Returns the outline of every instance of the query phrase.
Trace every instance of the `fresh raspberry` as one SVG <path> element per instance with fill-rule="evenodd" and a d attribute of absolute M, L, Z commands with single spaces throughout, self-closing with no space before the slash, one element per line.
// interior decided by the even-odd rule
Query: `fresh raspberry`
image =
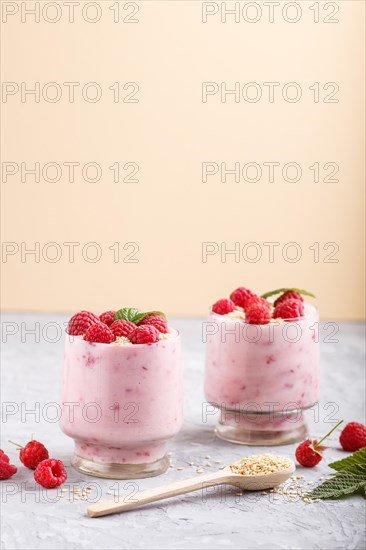
<path fill-rule="evenodd" d="M 255 294 L 253 294 L 251 298 L 248 299 L 246 306 L 246 310 L 250 308 L 252 305 L 260 303 L 267 307 L 269 310 L 270 306 L 269 302 L 265 299 Z"/>
<path fill-rule="evenodd" d="M 302 302 L 304 301 L 302 295 L 294 291 L 288 290 L 281 295 L 274 301 L 274 305 L 275 307 L 279 304 L 289 299 L 296 299 Z"/>
<path fill-rule="evenodd" d="M 305 467 L 313 467 L 317 465 L 321 461 L 323 457 L 321 452 L 315 447 L 318 441 L 314 440 L 312 441 L 308 439 L 302 442 L 296 449 L 295 455 L 297 460 L 299 464 Z"/>
<path fill-rule="evenodd" d="M 99 319 L 100 321 L 108 326 L 111 326 L 114 321 L 116 311 L 106 311 L 99 316 Z"/>
<path fill-rule="evenodd" d="M 38 466 L 38 464 L 44 460 L 49 458 L 49 454 L 47 450 L 43 444 L 35 440 L 32 440 L 20 449 L 20 454 L 19 456 L 20 460 L 27 468 L 34 469 Z"/>
<path fill-rule="evenodd" d="M 154 326 L 150 325 L 140 326 L 136 327 L 132 333 L 130 333 L 129 338 L 132 344 L 148 344 L 157 342 L 159 339 L 159 332 Z"/>
<path fill-rule="evenodd" d="M 166 321 L 161 315 L 157 314 L 150 314 L 145 317 L 139 324 L 139 326 L 150 325 L 150 326 L 154 326 L 159 332 L 164 334 L 168 333 L 168 326 Z"/>
<path fill-rule="evenodd" d="M 8 479 L 14 475 L 17 471 L 17 469 L 14 465 L 10 464 L 10 460 L 8 456 L 3 452 L 5 451 L 0 450 L 0 480 L 3 480 Z"/>
<path fill-rule="evenodd" d="M 245 316 L 246 322 L 250 324 L 268 324 L 270 320 L 271 316 L 269 306 L 260 302 L 254 302 L 246 309 Z"/>
<path fill-rule="evenodd" d="M 340 435 L 340 442 L 342 447 L 345 451 L 354 452 L 366 446 L 366 427 L 359 423 L 355 422 L 351 422 L 346 425 L 342 431 Z"/>
<path fill-rule="evenodd" d="M 254 295 L 252 291 L 243 287 L 240 287 L 231 293 L 230 298 L 234 303 L 235 305 L 245 309 L 248 302 Z"/>
<path fill-rule="evenodd" d="M 9 457 L 5 453 L 1 448 L 0 450 L 0 460 L 2 460 L 6 462 L 7 463 L 11 462 L 10 461 Z"/>
<path fill-rule="evenodd" d="M 273 313 L 273 318 L 289 319 L 302 317 L 304 314 L 304 310 L 303 303 L 296 299 L 288 299 L 276 306 Z"/>
<path fill-rule="evenodd" d="M 114 321 L 110 327 L 110 329 L 116 337 L 128 337 L 131 332 L 136 328 L 135 324 L 127 320 L 124 320 L 120 319 L 115 321 Z"/>
<path fill-rule="evenodd" d="M 96 323 L 89 327 L 84 336 L 84 340 L 91 342 L 102 343 L 109 344 L 115 340 L 115 336 L 109 327 L 99 321 L 100 322 Z"/>
<path fill-rule="evenodd" d="M 222 315 L 224 315 L 231 312 L 235 309 L 235 305 L 233 301 L 230 299 L 219 299 L 212 307 L 212 311 L 217 314 Z"/>
<path fill-rule="evenodd" d="M 73 335 L 84 335 L 88 328 L 97 322 L 99 322 L 99 318 L 94 314 L 90 312 L 86 311 L 80 311 L 73 316 L 70 320 L 68 324 L 68 328 L 67 330 L 68 334 Z"/>
<path fill-rule="evenodd" d="M 57 487 L 61 485 L 66 481 L 67 477 L 67 473 L 62 462 L 62 461 L 51 458 L 52 459 L 46 459 L 39 463 L 34 473 L 34 478 L 37 483 L 46 488 L 52 488 Z"/>

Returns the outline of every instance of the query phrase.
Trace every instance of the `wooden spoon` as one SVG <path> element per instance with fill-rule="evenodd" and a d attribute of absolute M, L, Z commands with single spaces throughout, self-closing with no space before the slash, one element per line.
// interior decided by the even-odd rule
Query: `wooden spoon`
<path fill-rule="evenodd" d="M 125 502 L 124 497 L 120 498 L 118 502 L 114 500 L 102 501 L 87 508 L 87 512 L 90 517 L 97 517 L 125 511 L 133 509 L 145 504 L 176 496 L 222 484 L 227 484 L 235 486 L 240 489 L 256 491 L 272 488 L 284 482 L 292 475 L 295 470 L 295 465 L 291 460 L 291 465 L 287 468 L 274 473 L 251 475 L 244 475 L 233 473 L 230 466 L 227 466 L 223 469 L 217 472 L 203 476 L 199 476 L 186 480 L 174 482 L 170 484 L 136 493 Z"/>

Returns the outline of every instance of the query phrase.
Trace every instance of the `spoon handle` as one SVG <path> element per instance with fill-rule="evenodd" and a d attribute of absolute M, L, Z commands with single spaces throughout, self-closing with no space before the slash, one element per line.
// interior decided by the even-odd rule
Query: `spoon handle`
<path fill-rule="evenodd" d="M 87 512 L 89 517 L 95 517 L 107 515 L 114 513 L 121 512 L 133 509 L 145 504 L 180 495 L 221 484 L 226 482 L 228 478 L 227 473 L 219 472 L 214 473 L 185 480 L 174 482 L 170 484 L 154 488 L 139 492 L 126 498 L 122 497 L 116 502 L 115 500 L 108 500 L 102 501 L 88 507 Z"/>

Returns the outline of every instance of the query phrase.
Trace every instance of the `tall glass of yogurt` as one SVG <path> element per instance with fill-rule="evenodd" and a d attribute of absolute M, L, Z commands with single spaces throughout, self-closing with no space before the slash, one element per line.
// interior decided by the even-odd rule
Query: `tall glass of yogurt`
<path fill-rule="evenodd" d="M 126 479 L 148 477 L 161 474 L 169 467 L 169 461 L 166 454 L 166 443 L 180 431 L 183 417 L 183 399 L 180 334 L 169 327 L 169 332 L 159 341 L 149 344 L 114 343 L 107 344 L 85 341 L 82 336 L 66 336 L 61 405 L 61 430 L 75 440 L 75 451 L 72 460 L 73 467 L 84 473 L 105 478 Z"/>
<path fill-rule="evenodd" d="M 303 411 L 313 406 L 319 401 L 319 362 L 318 313 L 316 308 L 309 304 L 304 304 L 304 317 L 296 319 L 272 319 L 270 323 L 261 325 L 249 324 L 243 319 L 236 318 L 234 314 L 218 315 L 210 311 L 209 318 L 203 327 L 203 338 L 206 343 L 205 386 L 205 395 L 209 405 L 218 408 L 220 412 L 216 433 L 219 437 L 233 442 L 251 445 L 272 445 L 293 442 L 304 438 L 308 432 Z"/>

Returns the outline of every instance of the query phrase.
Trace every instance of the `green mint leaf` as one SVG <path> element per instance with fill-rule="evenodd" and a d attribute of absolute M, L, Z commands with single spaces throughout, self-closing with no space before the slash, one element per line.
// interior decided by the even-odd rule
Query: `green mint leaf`
<path fill-rule="evenodd" d="M 153 314 L 158 314 L 162 316 L 166 320 L 166 316 L 163 312 L 159 311 L 155 311 L 143 312 L 135 308 L 122 308 L 116 312 L 115 316 L 115 320 L 121 319 L 130 321 L 137 325 L 139 323 L 147 316 Z"/>
<path fill-rule="evenodd" d="M 329 466 L 335 470 L 340 471 L 359 464 L 366 466 L 366 446 L 357 451 L 352 455 L 337 461 L 330 463 Z"/>
<path fill-rule="evenodd" d="M 276 290 L 267 292 L 261 295 L 261 297 L 266 299 L 267 298 L 274 295 L 281 294 L 287 291 L 293 291 L 303 295 L 308 296 L 315 298 L 317 297 L 312 293 L 308 291 L 302 289 L 294 288 L 281 288 Z"/>
<path fill-rule="evenodd" d="M 137 326 L 147 315 L 147 314 L 143 312 L 139 312 L 135 317 L 133 321 Z"/>
<path fill-rule="evenodd" d="M 312 491 L 308 496 L 310 499 L 319 499 L 338 498 L 342 496 L 356 493 L 361 489 L 366 490 L 366 466 L 358 464 L 354 466 L 340 471 L 331 479 L 327 480 Z"/>
<path fill-rule="evenodd" d="M 116 312 L 115 316 L 115 320 L 116 320 L 120 319 L 129 321 L 135 323 L 133 324 L 137 324 L 147 315 L 143 312 L 142 312 L 136 308 L 122 308 Z"/>

